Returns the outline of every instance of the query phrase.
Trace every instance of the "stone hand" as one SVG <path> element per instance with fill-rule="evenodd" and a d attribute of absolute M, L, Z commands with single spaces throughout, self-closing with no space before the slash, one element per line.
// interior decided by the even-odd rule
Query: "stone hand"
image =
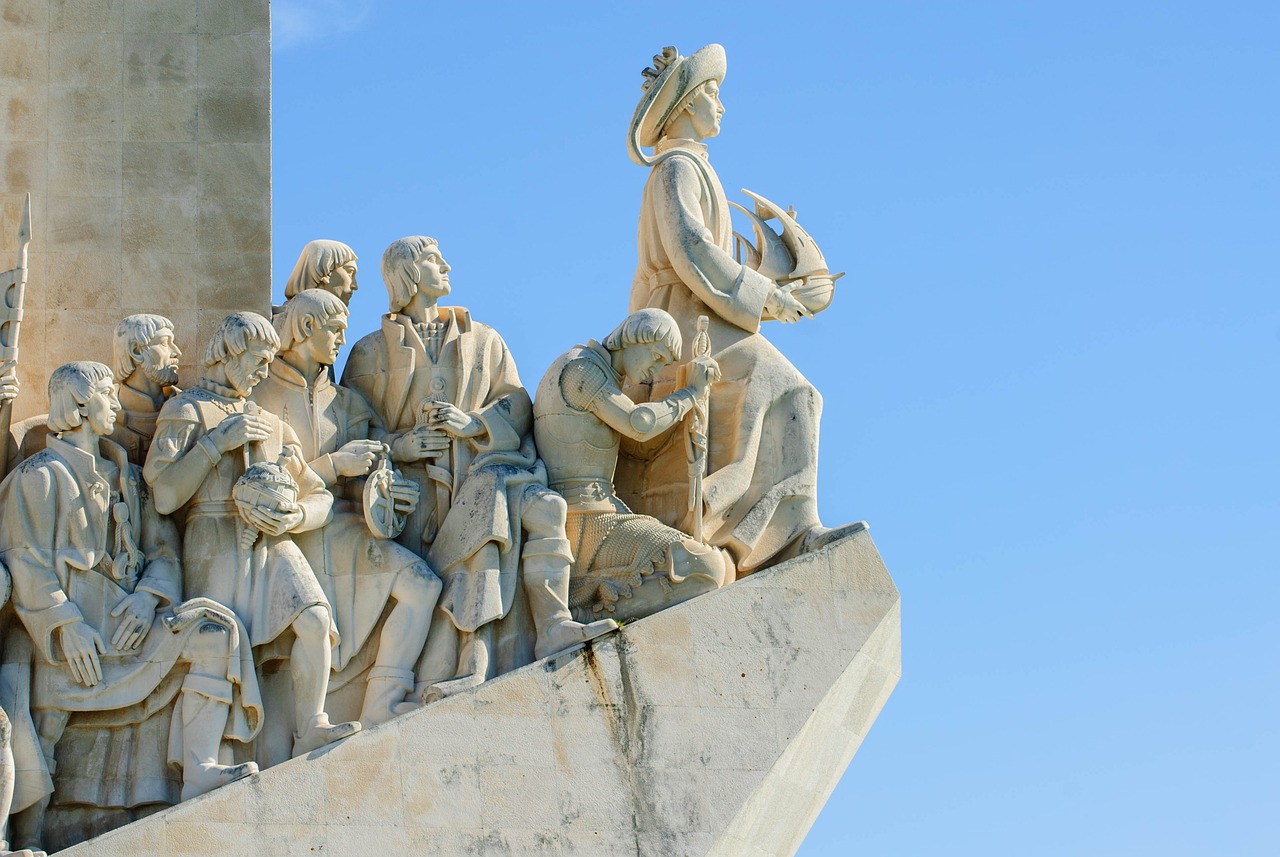
<path fill-rule="evenodd" d="M 449 450 L 450 440 L 443 433 L 434 429 L 414 429 L 404 434 L 392 444 L 393 460 L 402 463 L 412 463 L 428 458 L 433 459 L 445 454 Z"/>
<path fill-rule="evenodd" d="M 256 414 L 239 413 L 230 415 L 208 434 L 221 453 L 226 453 L 241 447 L 247 443 L 265 440 L 270 436 L 270 424 L 265 418 Z"/>
<path fill-rule="evenodd" d="M 454 437 L 463 438 L 470 438 L 478 436 L 485 432 L 484 426 L 479 420 L 450 403 L 440 403 L 433 408 L 430 419 L 432 428 L 437 428 Z"/>
<path fill-rule="evenodd" d="M 17 367 L 16 360 L 0 361 L 0 401 L 8 401 L 16 398 L 19 392 L 19 383 L 17 377 Z"/>
<path fill-rule="evenodd" d="M 246 510 L 245 514 L 251 524 L 260 531 L 271 536 L 278 536 L 290 531 L 301 523 L 303 519 L 302 511 L 296 505 L 289 508 L 275 508 L 256 506 Z"/>
<path fill-rule="evenodd" d="M 382 443 L 372 440 L 354 440 L 347 443 L 331 454 L 333 465 L 339 476 L 348 477 L 364 476 L 369 473 L 383 447 Z"/>
<path fill-rule="evenodd" d="M 394 480 L 390 485 L 389 493 L 396 514 L 406 516 L 412 513 L 416 509 L 420 496 L 420 492 L 416 483 L 408 480 Z"/>
<path fill-rule="evenodd" d="M 766 302 L 765 309 L 769 316 L 784 323 L 794 323 L 803 317 L 812 318 L 813 314 L 785 288 L 776 288 Z"/>
<path fill-rule="evenodd" d="M 107 650 L 100 634 L 85 622 L 77 621 L 59 627 L 59 640 L 75 680 L 90 688 L 102 681 L 102 669 L 99 653 L 105 654 Z"/>
<path fill-rule="evenodd" d="M 720 379 L 721 371 L 717 362 L 709 356 L 700 356 L 692 359 L 690 365 L 691 381 L 692 385 L 699 394 L 704 393 L 711 384 Z"/>
<path fill-rule="evenodd" d="M 146 638 L 153 622 L 159 601 L 152 593 L 138 590 L 121 600 L 109 614 L 113 617 L 122 617 L 112 638 L 112 646 L 118 651 L 136 650 Z"/>

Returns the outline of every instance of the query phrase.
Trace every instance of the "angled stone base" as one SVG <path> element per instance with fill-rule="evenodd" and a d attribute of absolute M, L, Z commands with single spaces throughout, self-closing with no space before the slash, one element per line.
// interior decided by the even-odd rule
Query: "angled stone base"
<path fill-rule="evenodd" d="M 652 855 L 788 855 L 794 853 L 901 674 L 899 596 L 868 534 L 864 533 L 629 626 L 590 647 L 539 662 L 322 751 L 297 759 L 62 852 L 100 857 L 146 854 L 275 857 L 279 855 Z"/>

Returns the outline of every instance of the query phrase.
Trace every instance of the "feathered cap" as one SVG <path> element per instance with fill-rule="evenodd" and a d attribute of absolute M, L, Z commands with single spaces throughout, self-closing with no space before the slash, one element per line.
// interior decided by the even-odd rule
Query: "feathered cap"
<path fill-rule="evenodd" d="M 652 147 L 658 142 L 662 129 L 678 105 L 698 87 L 709 81 L 723 82 L 726 70 L 726 56 L 724 48 L 718 44 L 710 44 L 688 57 L 681 57 L 674 46 L 668 46 L 653 57 L 653 66 L 643 70 L 642 96 L 631 121 L 628 136 L 628 149 L 631 159 L 638 164 L 648 166 L 653 162 L 645 157 L 640 147 Z"/>

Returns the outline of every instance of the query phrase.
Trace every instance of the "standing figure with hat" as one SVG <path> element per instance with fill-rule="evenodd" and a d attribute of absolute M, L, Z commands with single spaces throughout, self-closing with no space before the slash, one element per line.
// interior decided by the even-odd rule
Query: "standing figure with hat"
<path fill-rule="evenodd" d="M 652 170 L 643 192 L 638 231 L 638 263 L 631 290 L 630 311 L 652 306 L 667 311 L 677 320 L 685 341 L 694 341 L 698 316 L 708 316 L 710 341 L 723 377 L 710 388 L 709 471 L 703 484 L 702 510 L 707 541 L 732 553 L 740 576 L 816 548 L 866 527 L 862 522 L 832 529 L 821 526 L 816 501 L 817 458 L 821 395 L 759 331 L 763 321 L 795 322 L 826 306 L 805 303 L 797 286 L 808 285 L 809 277 L 781 275 L 769 266 L 745 264 L 734 257 L 729 203 L 702 141 L 718 135 L 724 110 L 718 94 L 727 69 L 724 48 L 714 43 L 685 58 L 668 46 L 644 72 L 643 94 L 628 132 L 628 150 L 633 161 Z M 682 436 L 672 431 L 620 462 L 619 487 L 631 507 L 687 532 L 694 514 L 688 503 L 690 475 Z M 677 389 L 675 367 L 668 367 L 652 385 L 651 400 L 661 399 Z M 822 269 L 829 297 L 832 278 Z M 771 236 L 779 246 L 792 236 Z M 653 147 L 653 156 L 646 156 L 641 147 Z"/>

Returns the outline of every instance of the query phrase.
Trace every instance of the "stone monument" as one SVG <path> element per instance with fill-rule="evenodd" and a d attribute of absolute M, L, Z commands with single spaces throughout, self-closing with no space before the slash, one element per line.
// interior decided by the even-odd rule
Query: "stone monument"
<path fill-rule="evenodd" d="M 270 308 L 269 38 L 266 0 L 62 0 L 4 4 L 2 251 L 19 260 L 0 284 L 0 422 L 9 432 L 0 500 L 0 760 L 0 853 L 268 855 L 317 852 L 383 854 L 765 855 L 793 853 L 892 689 L 901 670 L 898 595 L 862 522 L 826 529 L 816 513 L 819 394 L 759 331 L 765 321 L 808 323 L 833 300 L 837 277 L 793 213 L 752 192 L 741 235 L 703 142 L 719 134 L 727 54 L 714 44 L 685 57 L 669 46 L 652 58 L 627 135 L 630 158 L 651 170 L 642 199 L 630 313 L 611 334 L 564 351 L 530 397 L 504 339 L 462 307 L 439 304 L 453 290 L 440 246 L 421 234 L 392 241 L 380 263 L 390 310 L 353 348 L 340 384 L 331 370 L 343 347 L 359 261 L 348 244 L 325 238 L 304 246 L 280 307 Z"/>

